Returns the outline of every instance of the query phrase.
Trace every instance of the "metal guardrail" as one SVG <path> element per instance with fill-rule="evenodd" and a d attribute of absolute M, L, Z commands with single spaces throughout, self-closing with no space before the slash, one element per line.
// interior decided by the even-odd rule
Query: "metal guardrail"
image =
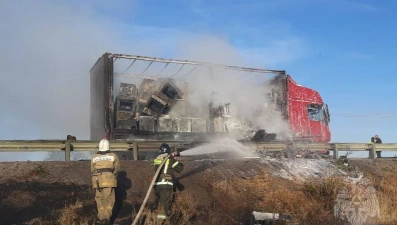
<path fill-rule="evenodd" d="M 283 144 L 275 143 L 259 143 L 255 145 L 257 150 L 277 151 L 281 151 L 287 149 L 299 149 L 313 151 L 323 151 L 325 150 L 332 151 L 334 159 L 337 159 L 339 156 L 339 151 L 369 151 L 369 159 L 375 159 L 376 151 L 397 151 L 397 143 L 376 144 L 372 143 L 281 143 Z"/>
<path fill-rule="evenodd" d="M 84 140 L 80 141 L 51 140 L 0 140 L 0 152 L 54 152 L 65 151 L 65 161 L 70 161 L 70 152 L 75 151 L 98 151 L 98 145 L 99 141 L 88 141 Z M 164 142 L 156 141 L 110 141 L 111 151 L 129 151 L 132 153 L 134 161 L 138 159 L 138 151 L 149 151 L 158 150 L 159 146 Z M 167 143 L 177 149 L 180 148 L 188 148 L 190 145 L 190 143 L 177 141 L 167 141 Z"/>
<path fill-rule="evenodd" d="M 369 151 L 369 158 L 374 159 L 377 151 L 397 151 L 397 143 L 376 144 L 366 143 L 247 143 L 248 146 L 258 151 L 281 151 L 289 149 L 299 149 L 313 151 L 332 151 L 335 159 L 339 157 L 339 151 Z M 41 151 L 50 152 L 65 151 L 65 160 L 70 162 L 70 151 L 98 151 L 98 141 L 85 141 L 45 140 L 0 140 L 0 152 L 37 152 Z M 129 151 L 132 153 L 134 161 L 138 159 L 138 151 L 150 151 L 157 150 L 163 141 L 110 141 L 112 151 Z M 195 142 L 168 141 L 166 142 L 176 149 L 187 148 L 201 143 Z"/>

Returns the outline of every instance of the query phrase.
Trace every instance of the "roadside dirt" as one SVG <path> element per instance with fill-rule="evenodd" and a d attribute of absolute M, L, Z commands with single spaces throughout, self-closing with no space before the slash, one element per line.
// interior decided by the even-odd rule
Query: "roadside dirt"
<path fill-rule="evenodd" d="M 94 199 L 94 191 L 90 188 L 90 161 L 77 161 L 75 162 L 12 162 L 0 163 L 0 218 L 1 224 L 35 224 L 35 221 L 46 221 L 52 224 L 56 224 L 64 208 L 79 201 L 78 214 L 91 223 L 96 216 L 96 207 Z M 242 189 L 239 181 L 252 179 L 259 176 L 263 179 L 270 179 L 274 189 L 293 186 L 297 179 L 289 179 L 282 175 L 281 170 L 287 171 L 289 174 L 296 175 L 299 171 L 290 164 L 280 163 L 280 159 L 267 161 L 257 159 L 225 160 L 213 160 L 191 161 L 182 159 L 181 161 L 185 166 L 184 172 L 177 175 L 177 194 L 185 193 L 189 195 L 194 206 L 194 215 L 190 220 L 190 224 L 230 224 L 221 222 L 227 217 L 237 217 L 234 221 L 238 220 L 242 224 L 250 224 L 252 210 L 256 210 L 254 202 L 258 196 L 254 193 L 246 192 L 237 199 L 231 199 L 224 195 L 212 193 L 215 184 L 224 183 L 234 189 Z M 118 179 L 119 187 L 116 192 L 115 219 L 114 224 L 131 224 L 133 212 L 137 212 L 145 196 L 154 172 L 150 161 L 121 161 L 122 171 Z M 348 173 L 352 172 L 352 168 L 363 173 L 365 177 L 382 177 L 385 172 L 397 173 L 397 160 L 391 159 L 380 160 L 358 159 L 349 160 L 348 167 L 344 164 L 334 164 L 328 161 L 322 172 L 308 167 L 300 169 L 303 171 L 312 169 L 311 173 L 305 175 L 303 179 L 309 178 L 311 174 L 315 177 L 325 173 L 325 168 L 332 164 Z M 236 206 L 247 205 L 239 215 L 233 213 L 233 204 Z M 153 193 L 148 202 L 149 207 L 154 203 Z M 295 159 L 301 162 L 305 159 Z"/>

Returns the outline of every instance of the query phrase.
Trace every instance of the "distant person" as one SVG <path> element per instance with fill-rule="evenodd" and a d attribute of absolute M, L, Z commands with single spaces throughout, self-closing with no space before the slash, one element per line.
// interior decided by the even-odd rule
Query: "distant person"
<path fill-rule="evenodd" d="M 183 164 L 176 160 L 179 155 L 177 152 L 171 153 L 171 149 L 169 145 L 164 142 L 160 147 L 159 154 L 154 160 L 155 173 L 160 165 L 167 156 L 170 156 L 165 163 L 162 168 L 156 180 L 154 188 L 156 197 L 156 202 L 159 202 L 162 207 L 164 211 L 164 214 L 158 214 L 157 217 L 159 219 L 166 219 L 169 215 L 172 206 L 173 196 L 174 175 L 174 171 L 178 173 L 182 172 L 184 168 Z"/>
<path fill-rule="evenodd" d="M 67 135 L 67 140 L 76 141 L 76 137 L 71 135 Z"/>
<path fill-rule="evenodd" d="M 92 184 L 92 188 L 96 190 L 95 197 L 98 212 L 97 216 L 99 224 L 110 224 L 110 220 L 115 202 L 115 189 L 117 186 L 117 175 L 120 170 L 120 163 L 118 157 L 114 152 L 110 152 L 110 144 L 108 140 L 104 139 L 99 142 L 99 150 L 93 157 L 91 161 Z"/>
<path fill-rule="evenodd" d="M 378 135 L 373 136 L 375 137 L 371 137 L 371 143 L 375 143 L 380 144 L 382 143 L 382 141 L 379 137 Z M 381 158 L 381 151 L 377 151 L 376 154 L 377 154 L 377 158 Z"/>

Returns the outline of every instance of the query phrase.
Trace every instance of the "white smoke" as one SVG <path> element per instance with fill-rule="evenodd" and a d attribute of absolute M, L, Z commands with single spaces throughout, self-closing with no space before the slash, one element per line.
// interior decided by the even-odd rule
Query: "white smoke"
<path fill-rule="evenodd" d="M 202 67 L 191 74 L 186 78 L 189 85 L 189 101 L 194 107 L 195 113 L 205 115 L 208 113 L 208 105 L 211 101 L 215 107 L 224 105 L 230 103 L 233 119 L 229 119 L 229 126 L 241 126 L 241 122 L 252 122 L 256 128 L 265 129 L 268 133 L 272 132 L 280 134 L 289 132 L 288 124 L 284 121 L 279 113 L 275 111 L 275 105 L 267 96 L 267 87 L 263 82 L 271 78 L 272 75 L 255 73 L 253 74 L 220 68 L 212 68 Z M 241 55 L 226 39 L 214 36 L 205 36 L 186 42 L 181 42 L 180 51 L 180 57 L 193 60 L 219 64 L 243 66 L 245 61 Z M 240 117 L 240 121 L 235 120 L 237 116 Z"/>
<path fill-rule="evenodd" d="M 235 158 L 250 157 L 256 157 L 257 155 L 255 151 L 256 150 L 251 149 L 235 140 L 228 138 L 216 138 L 218 139 L 214 139 L 209 143 L 198 146 L 182 152 L 182 156 L 186 156 L 207 155 L 219 153 L 228 153 L 230 158 L 231 157 Z"/>
<path fill-rule="evenodd" d="M 173 117 L 185 116 L 194 117 L 201 117 L 208 118 L 209 114 L 209 104 L 212 103 L 214 108 L 228 104 L 230 104 L 232 114 L 231 118 L 226 119 L 226 125 L 231 137 L 241 139 L 253 134 L 253 130 L 264 129 L 269 133 L 286 134 L 290 131 L 287 122 L 283 120 L 280 113 L 276 111 L 276 106 L 267 95 L 268 89 L 264 82 L 268 80 L 275 75 L 260 73 L 248 73 L 243 71 L 214 67 L 201 66 L 196 68 L 193 66 L 184 66 L 175 64 L 168 66 L 164 63 L 151 63 L 142 61 L 118 60 L 115 65 L 116 75 L 114 79 L 114 93 L 117 95 L 120 82 L 135 83 L 139 87 L 141 77 L 151 77 L 155 79 L 166 77 L 172 77 L 181 86 L 184 82 L 188 83 L 188 88 L 184 95 L 185 101 L 178 102 L 173 108 L 169 114 Z M 212 35 L 199 35 L 188 40 L 184 39 L 179 42 L 178 49 L 176 53 L 176 59 L 186 59 L 217 64 L 244 66 L 244 60 L 239 52 L 226 39 Z"/>
<path fill-rule="evenodd" d="M 64 139 L 68 133 L 76 136 L 78 140 L 89 139 L 89 90 L 89 71 L 99 57 L 105 52 L 111 52 L 164 57 L 164 52 L 176 52 L 174 57 L 240 66 L 244 64 L 244 60 L 237 49 L 233 47 L 227 39 L 213 35 L 200 35 L 179 31 L 173 31 L 173 35 L 165 35 L 167 29 L 147 29 L 136 26 L 123 24 L 104 16 L 98 8 L 107 9 L 108 2 L 100 1 L 96 4 L 69 2 L 39 1 L 6 1 L 0 9 L 0 29 L 2 30 L 0 64 L 0 103 L 4 106 L 0 113 L 1 139 Z M 229 73 L 214 70 L 213 78 L 207 73 L 190 75 L 189 79 L 196 84 L 191 97 L 201 107 L 201 100 L 208 102 L 211 94 L 215 92 L 214 104 L 232 103 L 233 111 L 254 120 L 253 108 L 267 104 L 261 89 L 254 88 L 249 82 L 245 83 L 240 79 L 243 74 L 230 75 Z M 270 131 L 276 131 L 283 126 L 272 113 L 259 117 L 258 124 L 262 124 Z M 124 9 L 133 9 L 133 4 L 126 7 L 117 7 L 116 12 L 122 8 L 124 14 L 135 13 Z M 146 35 L 139 35 L 144 31 Z"/>
<path fill-rule="evenodd" d="M 89 82 L 89 70 L 101 54 L 107 51 L 118 51 L 132 49 L 138 54 L 144 53 L 146 54 L 155 53 L 154 49 L 146 45 L 145 50 L 134 41 L 126 42 L 120 33 L 106 17 L 96 14 L 93 6 L 82 3 L 71 2 L 39 1 L 5 1 L 0 8 L 0 27 L 2 34 L 0 40 L 1 51 L 0 60 L 0 102 L 3 107 L 0 113 L 0 126 L 4 132 L 0 132 L 2 139 L 65 139 L 67 134 L 71 134 L 80 139 L 89 139 L 89 95 L 90 91 Z M 103 6 L 104 2 L 100 1 L 99 5 Z"/>

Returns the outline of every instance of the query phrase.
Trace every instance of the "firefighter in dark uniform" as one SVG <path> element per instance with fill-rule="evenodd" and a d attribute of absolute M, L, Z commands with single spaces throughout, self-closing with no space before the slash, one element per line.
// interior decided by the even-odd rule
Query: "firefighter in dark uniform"
<path fill-rule="evenodd" d="M 172 206 L 173 196 L 173 187 L 174 183 L 173 180 L 174 176 L 174 172 L 179 173 L 183 171 L 184 167 L 182 163 L 177 160 L 177 156 L 180 156 L 178 152 L 171 153 L 171 149 L 169 145 L 164 142 L 160 147 L 159 155 L 154 159 L 154 168 L 156 173 L 159 166 L 168 155 L 169 157 L 163 166 L 156 180 L 154 188 L 156 196 L 156 202 L 159 202 L 164 211 L 164 214 L 158 214 L 157 217 L 159 219 L 166 219 L 169 215 Z"/>
<path fill-rule="evenodd" d="M 110 151 L 110 145 L 108 140 L 104 139 L 99 142 L 99 150 L 93 157 L 91 161 L 92 186 L 96 191 L 95 198 L 97 205 L 98 214 L 96 214 L 100 224 L 109 224 L 115 202 L 115 189 L 117 186 L 117 175 L 120 170 L 120 163 L 118 158 L 116 154 Z"/>

